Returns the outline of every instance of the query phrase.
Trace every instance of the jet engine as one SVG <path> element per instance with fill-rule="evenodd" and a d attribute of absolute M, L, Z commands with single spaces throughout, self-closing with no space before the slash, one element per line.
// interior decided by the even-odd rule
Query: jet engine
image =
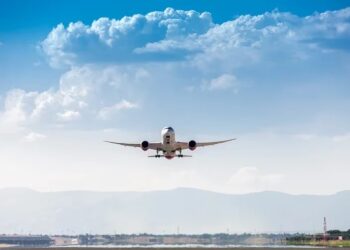
<path fill-rule="evenodd" d="M 147 151 L 149 147 L 149 142 L 147 141 L 143 141 L 141 144 L 141 146 L 142 150 Z"/>
<path fill-rule="evenodd" d="M 190 150 L 192 150 L 192 151 L 196 149 L 197 145 L 196 141 L 192 140 L 190 141 L 189 141 L 188 145 Z"/>

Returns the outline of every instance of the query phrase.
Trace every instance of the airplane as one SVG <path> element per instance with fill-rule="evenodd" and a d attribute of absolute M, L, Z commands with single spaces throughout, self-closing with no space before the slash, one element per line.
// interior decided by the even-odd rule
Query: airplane
<path fill-rule="evenodd" d="M 161 134 L 162 142 L 154 143 L 146 141 L 142 141 L 141 143 L 126 143 L 110 141 L 106 141 L 104 142 L 126 146 L 140 148 L 145 151 L 149 149 L 156 150 L 156 155 L 151 155 L 147 157 L 152 157 L 159 158 L 163 157 L 169 160 L 173 159 L 175 157 L 181 158 L 186 157 L 193 157 L 190 155 L 183 155 L 182 152 L 184 150 L 189 149 L 192 151 L 199 147 L 203 147 L 223 143 L 231 141 L 237 139 L 235 138 L 226 140 L 209 142 L 196 142 L 195 140 L 191 140 L 188 142 L 180 142 L 175 140 L 175 130 L 171 127 L 166 127 L 161 130 Z M 177 150 L 179 153 L 177 154 Z M 158 154 L 161 152 L 162 154 Z"/>

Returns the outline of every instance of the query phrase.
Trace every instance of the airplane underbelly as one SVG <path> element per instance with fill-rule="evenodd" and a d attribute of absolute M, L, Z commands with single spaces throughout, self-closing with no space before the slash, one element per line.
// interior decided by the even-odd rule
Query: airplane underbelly
<path fill-rule="evenodd" d="M 175 157 L 177 155 L 175 153 L 171 152 L 166 152 L 165 151 L 164 156 L 166 159 L 171 159 Z"/>

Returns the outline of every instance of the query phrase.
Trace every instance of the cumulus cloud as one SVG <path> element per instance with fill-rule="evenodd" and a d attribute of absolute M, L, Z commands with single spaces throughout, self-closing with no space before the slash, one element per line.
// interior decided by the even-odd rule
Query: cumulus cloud
<path fill-rule="evenodd" d="M 329 11 L 311 16 L 306 17 L 303 21 L 302 25 L 300 29 L 300 33 L 302 34 L 301 39 L 307 42 L 314 43 L 322 47 L 333 49 L 341 49 L 350 50 L 350 8 L 346 8 L 341 10 L 335 11 Z"/>
<path fill-rule="evenodd" d="M 7 95 L 5 99 L 4 106 L 4 111 L 1 116 L 2 120 L 2 122 L 9 124 L 15 124 L 24 121 L 28 118 L 28 111 L 33 109 L 34 105 L 34 101 L 38 95 L 38 93 L 36 92 L 26 92 L 23 90 L 19 89 L 15 89 L 10 91 Z"/>
<path fill-rule="evenodd" d="M 256 59 L 254 55 L 254 50 L 277 51 L 297 57 L 303 57 L 295 46 L 304 46 L 310 49 L 349 49 L 350 39 L 350 8 L 334 11 L 329 11 L 322 13 L 317 13 L 311 16 L 301 17 L 292 14 L 275 11 L 254 16 L 250 15 L 245 15 L 221 24 L 213 24 L 210 13 L 205 12 L 201 13 L 194 11 L 185 11 L 168 8 L 164 11 L 151 12 L 145 15 L 136 14 L 130 17 L 124 17 L 120 20 L 105 18 L 98 19 L 87 25 L 81 22 L 71 23 L 66 28 L 62 23 L 53 29 L 47 37 L 41 44 L 41 48 L 48 57 L 52 66 L 56 66 L 99 61 L 110 62 L 153 61 L 183 59 L 195 54 L 204 54 L 211 53 L 214 57 L 219 53 L 227 53 L 231 55 L 236 55 L 244 54 L 248 61 Z M 237 61 L 234 56 L 230 59 Z M 234 51 L 238 48 L 242 51 Z M 246 52 L 245 48 L 249 48 Z"/>
<path fill-rule="evenodd" d="M 137 14 L 130 17 L 124 17 L 119 20 L 102 17 L 97 20 L 93 21 L 91 25 L 86 25 L 81 22 L 71 23 L 66 28 L 62 23 L 53 29 L 45 40 L 41 44 L 41 48 L 49 57 L 51 65 L 58 66 L 67 64 L 70 65 L 81 62 L 112 61 L 126 61 L 140 59 L 140 55 L 135 55 L 134 50 L 155 42 L 166 40 L 168 41 L 182 39 L 186 38 L 188 35 L 205 33 L 209 28 L 213 26 L 211 15 L 206 12 L 201 13 L 194 11 L 188 11 L 176 10 L 168 8 L 163 11 L 159 11 L 151 12 L 146 15 Z"/>
<path fill-rule="evenodd" d="M 0 119 L 1 123 L 16 125 L 32 125 L 39 124 L 45 121 L 45 124 L 71 123 L 81 120 L 93 120 L 102 112 L 105 117 L 111 114 L 116 110 L 135 108 L 136 104 L 126 101 L 122 96 L 128 84 L 136 84 L 143 81 L 148 78 L 148 74 L 146 70 L 142 68 L 119 67 L 115 66 L 99 67 L 86 65 L 86 66 L 73 68 L 62 75 L 57 89 L 52 88 L 41 92 L 33 91 L 35 92 L 18 89 L 10 90 L 4 98 L 4 108 L 0 115 Z M 121 101 L 115 105 L 116 99 Z"/>

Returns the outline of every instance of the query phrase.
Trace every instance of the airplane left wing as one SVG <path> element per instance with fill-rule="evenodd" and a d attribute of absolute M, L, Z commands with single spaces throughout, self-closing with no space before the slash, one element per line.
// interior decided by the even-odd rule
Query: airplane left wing
<path fill-rule="evenodd" d="M 201 142 L 203 143 L 198 142 L 196 146 L 199 147 L 209 146 L 223 143 L 228 142 L 234 140 L 236 140 L 236 138 L 234 138 L 232 139 L 220 141 L 208 142 Z"/>
<path fill-rule="evenodd" d="M 228 142 L 234 140 L 236 140 L 236 138 L 232 138 L 234 139 L 223 140 L 221 141 L 205 142 L 196 142 L 195 148 L 196 147 L 202 147 L 214 145 L 223 143 Z M 189 143 L 187 142 L 177 142 L 179 148 L 184 149 L 189 149 Z"/>
<path fill-rule="evenodd" d="M 105 142 L 119 145 L 131 147 L 135 147 L 140 148 L 142 147 L 140 143 L 136 144 L 137 143 L 126 143 L 110 141 L 105 141 Z M 148 143 L 148 149 L 157 150 L 161 150 L 161 143 Z"/>

